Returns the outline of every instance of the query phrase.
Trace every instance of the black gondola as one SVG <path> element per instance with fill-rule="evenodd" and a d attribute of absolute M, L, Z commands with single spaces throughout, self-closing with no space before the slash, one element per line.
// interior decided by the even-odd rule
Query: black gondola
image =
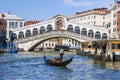
<path fill-rule="evenodd" d="M 71 59 L 64 60 L 58 63 L 57 63 L 54 61 L 46 58 L 46 56 L 44 56 L 44 60 L 47 64 L 55 66 L 65 66 L 69 64 L 71 61 L 72 63 L 73 57 L 69 58 Z"/>

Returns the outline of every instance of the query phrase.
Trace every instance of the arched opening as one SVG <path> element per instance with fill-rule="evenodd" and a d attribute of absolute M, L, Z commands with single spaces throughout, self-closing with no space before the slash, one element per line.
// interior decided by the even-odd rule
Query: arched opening
<path fill-rule="evenodd" d="M 39 29 L 35 28 L 33 30 L 33 36 L 38 35 L 38 30 Z"/>
<path fill-rule="evenodd" d="M 41 27 L 40 28 L 40 34 L 44 33 L 45 31 L 45 27 L 43 26 Z"/>
<path fill-rule="evenodd" d="M 67 29 L 68 31 L 73 32 L 73 26 L 72 25 L 68 25 Z"/>
<path fill-rule="evenodd" d="M 12 37 L 15 41 L 17 39 L 17 35 L 14 33 L 13 32 Z"/>
<path fill-rule="evenodd" d="M 53 30 L 52 27 L 52 25 L 48 25 L 47 28 L 47 32 L 49 32 Z"/>
<path fill-rule="evenodd" d="M 87 35 L 87 31 L 86 28 L 82 28 L 81 35 Z"/>
<path fill-rule="evenodd" d="M 95 38 L 101 39 L 101 35 L 99 31 L 98 30 L 95 34 Z"/>
<path fill-rule="evenodd" d="M 80 34 L 80 27 L 78 26 L 76 26 L 74 30 L 74 33 L 76 33 Z"/>
<path fill-rule="evenodd" d="M 102 39 L 107 39 L 108 37 L 106 33 L 103 33 L 102 35 Z"/>
<path fill-rule="evenodd" d="M 63 18 L 59 17 L 60 18 L 56 18 L 59 20 L 56 20 L 55 27 L 56 25 L 55 30 L 61 30 L 64 26 L 64 22 Z"/>
<path fill-rule="evenodd" d="M 95 36 L 94 35 L 94 34 L 93 30 L 89 30 L 88 32 L 88 36 L 91 37 Z"/>
<path fill-rule="evenodd" d="M 26 34 L 26 37 L 30 37 L 31 35 L 31 31 L 29 30 L 27 30 L 25 34 Z"/>
<path fill-rule="evenodd" d="M 19 32 L 18 37 L 18 39 L 20 39 L 24 38 L 24 34 L 21 30 L 21 32 Z"/>

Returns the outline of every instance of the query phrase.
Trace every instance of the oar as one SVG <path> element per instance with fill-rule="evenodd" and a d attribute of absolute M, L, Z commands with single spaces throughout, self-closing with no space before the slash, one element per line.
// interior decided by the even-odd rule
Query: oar
<path fill-rule="evenodd" d="M 45 50 L 44 52 L 44 59 L 45 57 Z"/>

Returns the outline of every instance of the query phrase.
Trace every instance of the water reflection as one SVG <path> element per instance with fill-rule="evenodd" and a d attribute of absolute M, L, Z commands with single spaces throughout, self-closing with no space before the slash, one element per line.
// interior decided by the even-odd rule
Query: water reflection
<path fill-rule="evenodd" d="M 107 62 L 106 61 L 105 66 L 111 69 L 118 70 L 120 70 L 120 62 Z"/>
<path fill-rule="evenodd" d="M 120 62 L 108 62 L 95 60 L 91 60 L 92 65 L 93 64 L 96 64 L 100 67 L 104 66 L 102 67 L 107 67 L 109 69 L 120 70 Z"/>

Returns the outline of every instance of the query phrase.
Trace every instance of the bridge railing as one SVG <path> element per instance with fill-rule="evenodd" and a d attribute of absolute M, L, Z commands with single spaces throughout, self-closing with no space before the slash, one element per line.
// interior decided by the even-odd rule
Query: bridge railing
<path fill-rule="evenodd" d="M 17 43 L 21 43 L 28 42 L 33 40 L 37 40 L 38 39 L 47 37 L 52 36 L 57 36 L 55 37 L 59 36 L 63 36 L 66 37 L 64 36 L 74 37 L 80 39 L 91 40 L 91 41 L 95 40 L 99 40 L 101 39 L 97 39 L 93 37 L 88 37 L 90 36 L 83 35 L 76 33 L 75 33 L 68 31 L 64 31 L 60 30 L 62 31 L 55 31 L 47 32 L 33 36 L 28 37 L 15 40 L 14 42 Z"/>

